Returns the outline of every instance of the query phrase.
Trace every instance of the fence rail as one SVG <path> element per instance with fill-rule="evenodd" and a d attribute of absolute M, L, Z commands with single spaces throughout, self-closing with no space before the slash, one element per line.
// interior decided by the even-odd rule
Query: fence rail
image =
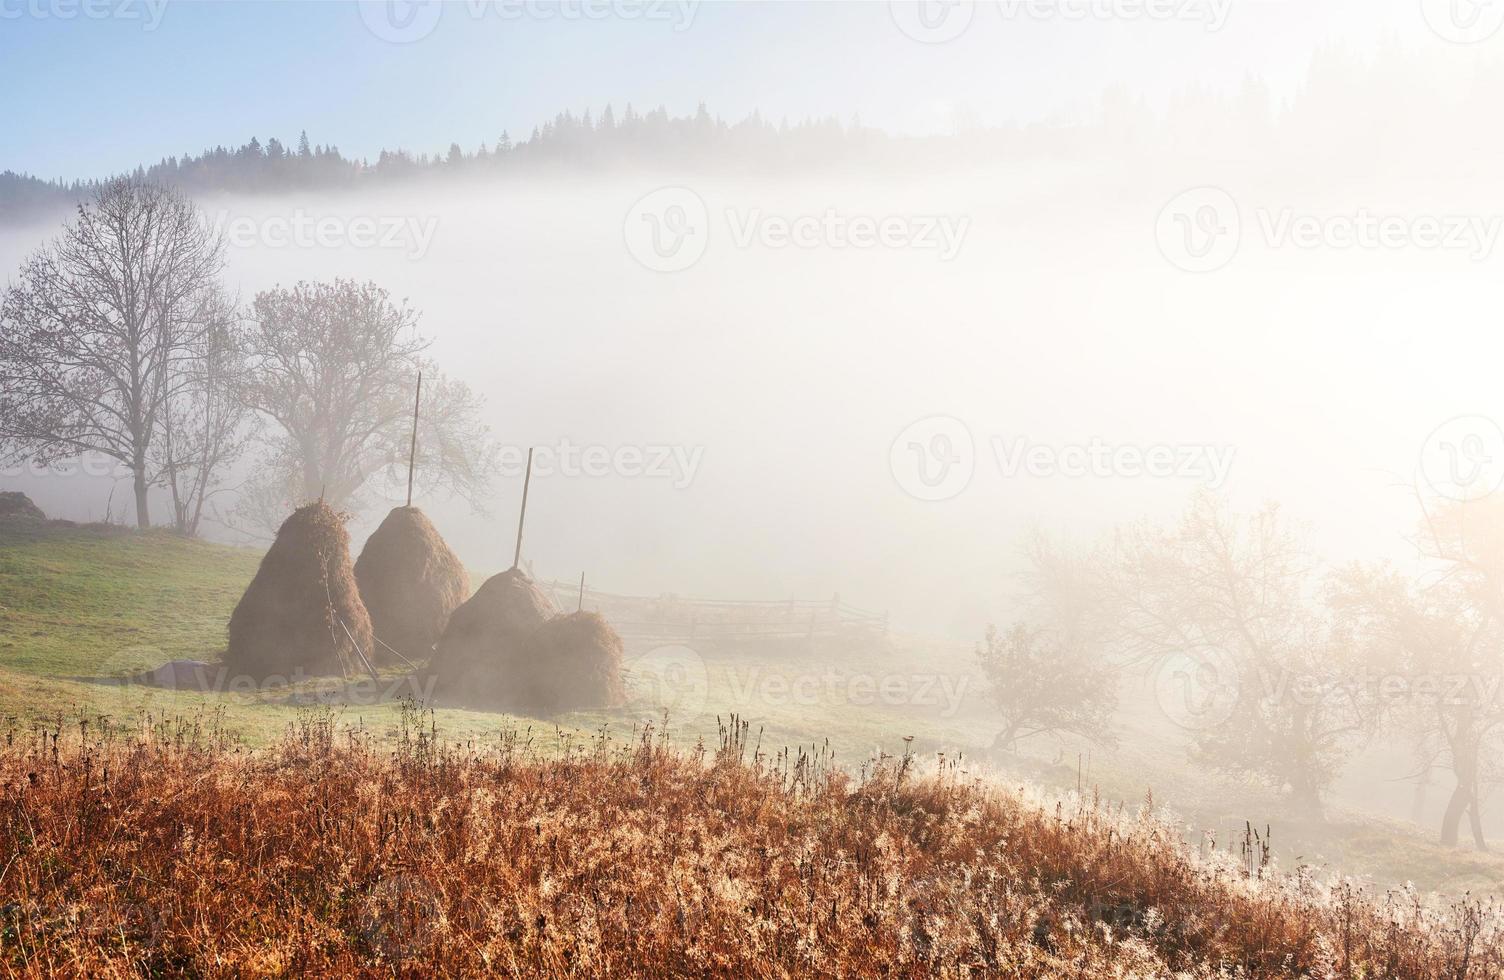
<path fill-rule="evenodd" d="M 864 629 L 887 634 L 887 616 L 849 605 L 836 596 L 829 600 L 747 600 L 694 598 L 670 594 L 655 596 L 632 596 L 586 588 L 583 594 L 583 607 L 604 614 L 624 638 L 683 641 L 712 638 L 765 638 L 830 636 L 844 631 Z M 550 579 L 539 583 L 561 609 L 573 609 L 581 603 L 579 584 Z"/>

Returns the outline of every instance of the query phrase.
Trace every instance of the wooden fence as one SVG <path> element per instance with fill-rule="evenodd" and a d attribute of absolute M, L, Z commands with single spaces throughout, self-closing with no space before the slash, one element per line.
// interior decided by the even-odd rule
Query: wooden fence
<path fill-rule="evenodd" d="M 586 587 L 583 596 L 583 608 L 602 613 L 625 639 L 689 643 L 697 639 L 778 638 L 813 638 L 860 630 L 887 634 L 887 615 L 859 609 L 842 602 L 838 594 L 829 600 L 721 600 L 692 598 L 669 594 L 652 597 L 609 593 Z M 563 611 L 573 610 L 580 605 L 579 583 L 552 580 L 538 583 Z"/>

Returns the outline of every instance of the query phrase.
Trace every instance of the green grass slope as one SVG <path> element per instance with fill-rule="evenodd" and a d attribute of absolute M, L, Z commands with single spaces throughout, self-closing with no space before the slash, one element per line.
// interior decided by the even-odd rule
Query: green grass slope
<path fill-rule="evenodd" d="M 149 720 L 217 713 L 221 725 L 255 745 L 277 738 L 309 705 L 328 705 L 379 730 L 394 726 L 402 697 L 421 692 L 398 673 L 348 685 L 320 679 L 296 686 L 259 686 L 210 671 L 211 691 L 175 691 L 119 682 L 124 676 L 174 660 L 201 660 L 217 665 L 224 651 L 228 618 L 259 565 L 260 551 L 192 540 L 165 533 L 25 521 L 0 521 L 0 715 L 12 727 L 103 718 L 126 728 Z M 474 712 L 441 711 L 437 716 L 451 734 L 491 730 L 514 719 Z"/>

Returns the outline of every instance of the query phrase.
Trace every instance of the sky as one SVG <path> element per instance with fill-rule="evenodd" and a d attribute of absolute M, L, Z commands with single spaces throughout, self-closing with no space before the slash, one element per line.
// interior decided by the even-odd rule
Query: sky
<path fill-rule="evenodd" d="M 664 105 L 674 114 L 692 113 L 700 101 L 732 121 L 758 109 L 774 119 L 834 115 L 902 135 L 952 131 L 956 126 L 1056 118 L 1091 104 L 1108 85 L 1123 84 L 1159 103 L 1189 76 L 1208 86 L 1230 87 L 1256 72 L 1279 90 L 1295 85 L 1317 47 L 1331 42 L 1368 47 L 1392 33 L 1448 48 L 1425 31 L 1420 1 L 1172 0 L 1182 17 L 1168 22 L 1143 15 L 1144 0 L 1073 0 L 1106 12 L 1075 19 L 992 4 L 962 7 L 958 35 L 913 36 L 919 4 L 875 2 L 740 2 L 736 0 L 571 0 L 556 4 L 513 0 L 373 0 L 0 0 L 0 80 L 10 94 L 0 143 L 0 168 L 66 179 L 102 176 L 167 156 L 276 136 L 291 144 L 305 128 L 315 143 L 334 143 L 347 155 L 374 157 L 383 147 L 442 153 L 455 140 L 470 150 L 508 130 L 515 139 L 563 109 Z M 926 0 L 926 10 L 946 14 L 945 0 Z"/>

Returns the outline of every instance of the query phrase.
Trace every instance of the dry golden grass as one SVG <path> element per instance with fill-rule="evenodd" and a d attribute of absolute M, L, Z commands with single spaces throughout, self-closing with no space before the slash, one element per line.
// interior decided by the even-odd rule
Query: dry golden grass
<path fill-rule="evenodd" d="M 822 752 L 760 756 L 741 723 L 727 726 L 719 746 L 679 755 L 651 731 L 619 744 L 603 737 L 555 751 L 513 733 L 488 744 L 447 745 L 412 711 L 393 742 L 336 728 L 328 716 L 307 715 L 274 750 L 249 752 L 203 722 L 148 723 L 128 737 L 86 722 L 8 733 L 0 760 L 0 961 L 10 973 L 73 975 L 478 975 L 1156 977 L 1160 976 L 1498 977 L 1504 955 L 1491 910 L 1469 904 L 1431 911 L 1406 892 L 1376 898 L 1298 877 L 1273 877 L 1254 853 L 1203 860 L 1149 813 L 1117 814 L 1089 801 L 1050 803 L 979 784 L 952 762 L 921 779 L 911 759 L 878 761 L 852 777 L 833 769 Z"/>

